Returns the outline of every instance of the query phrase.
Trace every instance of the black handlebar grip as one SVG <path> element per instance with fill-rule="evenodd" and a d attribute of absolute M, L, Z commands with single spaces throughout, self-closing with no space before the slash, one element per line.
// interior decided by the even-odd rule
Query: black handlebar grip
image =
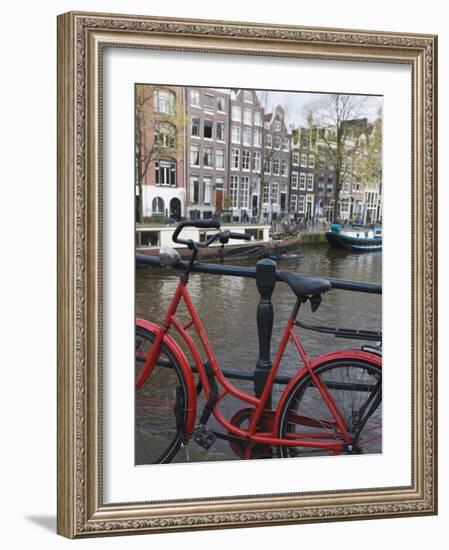
<path fill-rule="evenodd" d="M 220 229 L 220 222 L 217 220 L 208 219 L 204 220 L 186 220 L 180 223 L 175 230 L 172 236 L 172 240 L 177 243 L 183 244 L 187 244 L 187 241 L 183 240 L 179 240 L 178 237 L 180 233 L 184 227 L 195 227 L 201 229 Z"/>
<path fill-rule="evenodd" d="M 251 236 L 243 233 L 239 233 L 229 232 L 229 238 L 234 239 L 249 240 L 247 241 L 251 240 Z"/>

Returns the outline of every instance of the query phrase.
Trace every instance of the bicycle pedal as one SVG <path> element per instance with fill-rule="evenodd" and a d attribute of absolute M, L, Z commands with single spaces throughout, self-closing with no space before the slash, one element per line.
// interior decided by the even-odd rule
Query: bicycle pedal
<path fill-rule="evenodd" d="M 195 443 L 196 443 L 200 446 L 206 450 L 209 450 L 215 442 L 217 438 L 215 434 L 214 434 L 212 430 L 208 430 L 204 427 L 194 438 Z"/>

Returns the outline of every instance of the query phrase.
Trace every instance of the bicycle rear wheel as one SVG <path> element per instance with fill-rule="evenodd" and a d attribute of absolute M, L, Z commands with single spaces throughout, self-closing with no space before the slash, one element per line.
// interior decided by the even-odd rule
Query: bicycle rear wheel
<path fill-rule="evenodd" d="M 163 463 L 172 461 L 181 446 L 183 429 L 186 418 L 187 393 L 185 380 L 180 366 L 175 356 L 166 345 L 162 342 L 160 356 L 150 376 L 140 390 L 136 391 L 135 400 L 135 464 Z M 137 325 L 136 329 L 135 352 L 135 373 L 136 379 L 145 362 L 145 358 L 151 349 L 157 334 Z"/>
<path fill-rule="evenodd" d="M 380 367 L 366 360 L 347 358 L 326 362 L 315 367 L 314 372 L 324 386 L 340 412 L 352 439 L 350 452 L 375 454 L 382 452 L 382 409 L 381 405 L 382 389 L 382 373 Z M 343 438 L 334 418 L 308 372 L 292 388 L 284 403 L 280 416 L 279 437 L 290 439 L 300 439 L 310 442 L 343 442 Z M 314 456 L 336 454 L 335 451 L 314 447 L 298 447 L 280 446 L 277 451 L 280 457 Z"/>

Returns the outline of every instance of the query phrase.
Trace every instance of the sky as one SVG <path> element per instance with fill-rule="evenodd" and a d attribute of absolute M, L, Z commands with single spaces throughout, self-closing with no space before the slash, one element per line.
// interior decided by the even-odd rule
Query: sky
<path fill-rule="evenodd" d="M 329 94 L 312 93 L 304 92 L 287 92 L 271 91 L 265 92 L 257 91 L 258 96 L 261 101 L 266 96 L 267 107 L 264 112 L 270 112 L 278 103 L 286 109 L 286 123 L 288 128 L 291 124 L 292 127 L 305 126 L 307 122 L 306 118 L 309 108 L 312 104 L 329 95 Z M 365 99 L 364 115 L 371 121 L 377 117 L 378 109 L 382 104 L 383 98 L 379 96 L 359 96 Z"/>

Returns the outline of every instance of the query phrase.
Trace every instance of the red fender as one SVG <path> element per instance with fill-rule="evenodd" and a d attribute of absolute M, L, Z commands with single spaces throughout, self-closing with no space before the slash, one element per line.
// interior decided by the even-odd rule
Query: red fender
<path fill-rule="evenodd" d="M 330 352 L 322 355 L 310 361 L 310 365 L 313 370 L 323 363 L 338 359 L 346 358 L 355 359 L 361 359 L 369 361 L 382 368 L 382 357 L 378 355 L 359 349 L 349 349 Z M 277 434 L 278 432 L 281 411 L 289 393 L 292 388 L 307 371 L 307 369 L 304 365 L 289 382 L 281 396 L 276 412 L 274 424 L 274 429 L 273 433 Z"/>
<path fill-rule="evenodd" d="M 195 426 L 197 399 L 196 388 L 191 367 L 184 353 L 173 337 L 168 334 L 164 334 L 163 341 L 174 355 L 180 366 L 186 383 L 187 395 L 187 405 L 186 410 L 187 414 L 185 426 L 185 432 L 188 434 L 192 432 Z M 161 330 L 161 327 L 142 318 L 136 318 L 136 325 L 156 334 Z"/>

